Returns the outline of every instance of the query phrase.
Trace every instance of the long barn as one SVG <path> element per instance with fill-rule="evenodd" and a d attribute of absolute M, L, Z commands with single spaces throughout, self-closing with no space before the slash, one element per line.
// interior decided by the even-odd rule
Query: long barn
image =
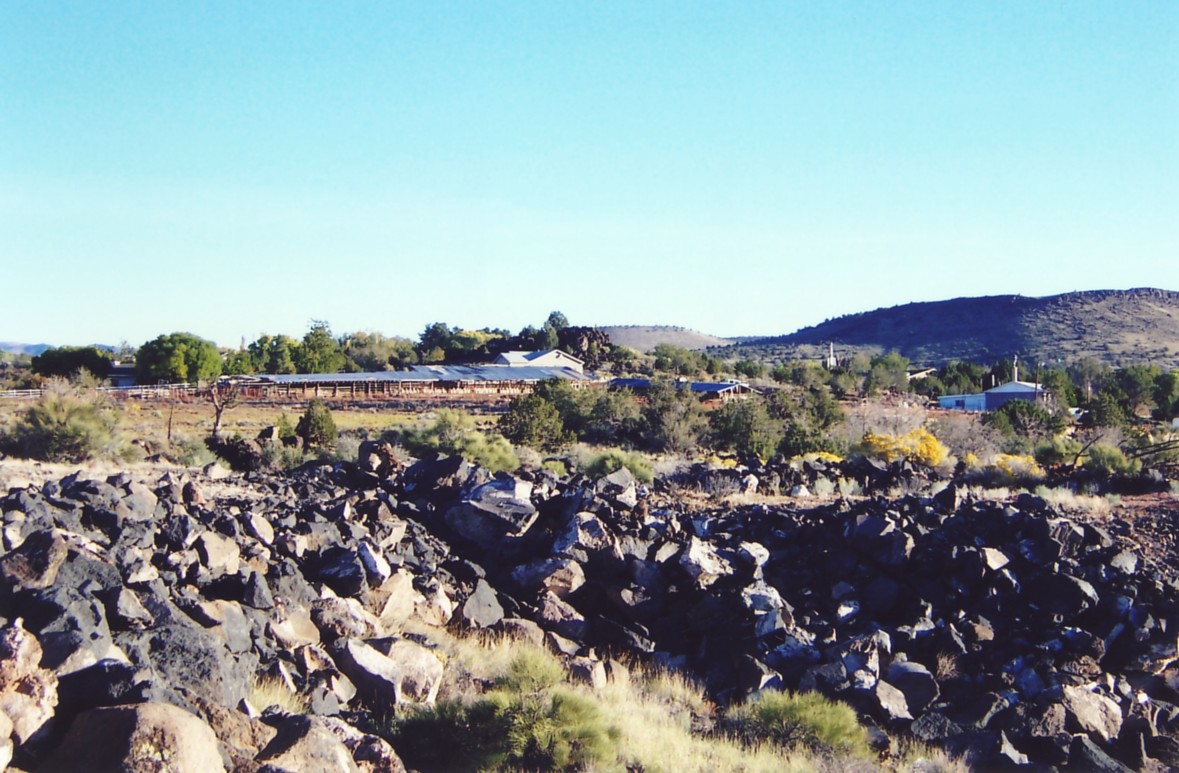
<path fill-rule="evenodd" d="M 283 399 L 317 397 L 337 399 L 392 399 L 401 397 L 470 395 L 513 396 L 530 392 L 539 382 L 551 379 L 567 380 L 579 386 L 592 380 L 574 368 L 486 365 L 417 365 L 404 370 L 354 373 L 259 375 L 230 377 L 253 397 Z"/>

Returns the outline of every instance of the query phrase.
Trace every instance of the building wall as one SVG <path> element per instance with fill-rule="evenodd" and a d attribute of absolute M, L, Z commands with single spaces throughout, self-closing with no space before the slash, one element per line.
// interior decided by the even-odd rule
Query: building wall
<path fill-rule="evenodd" d="M 1000 392 L 985 393 L 986 405 L 985 410 L 991 411 L 996 410 L 1006 404 L 1015 400 L 1024 400 L 1030 402 L 1034 402 L 1036 398 L 1036 394 L 1035 390 L 1027 390 L 1029 391 Z"/>
<path fill-rule="evenodd" d="M 956 395 L 938 398 L 939 406 L 946 409 L 970 411 L 980 412 L 986 410 L 986 398 L 985 394 L 979 393 L 980 394 Z"/>

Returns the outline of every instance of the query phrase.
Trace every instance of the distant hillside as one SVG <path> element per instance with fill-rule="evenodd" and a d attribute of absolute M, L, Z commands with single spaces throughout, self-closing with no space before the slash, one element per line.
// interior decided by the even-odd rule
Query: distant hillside
<path fill-rule="evenodd" d="M 0 351 L 18 354 L 38 355 L 50 348 L 50 344 L 30 344 L 11 342 L 0 342 Z"/>
<path fill-rule="evenodd" d="M 612 343 L 634 349 L 641 352 L 649 352 L 660 344 L 668 344 L 692 350 L 701 350 L 708 347 L 725 346 L 732 344 L 733 340 L 704 334 L 681 327 L 669 326 L 603 326 L 597 327 L 609 335 Z"/>
<path fill-rule="evenodd" d="M 1016 355 L 1046 362 L 1068 362 L 1090 356 L 1111 365 L 1151 362 L 1169 368 L 1179 367 L 1179 292 L 1146 288 L 1121 291 L 1108 290 L 1070 293 L 1039 298 L 1014 295 L 992 296 L 910 304 L 840 317 L 787 335 L 746 342 L 729 349 L 732 356 L 758 355 L 769 360 L 819 356 L 831 342 L 841 354 L 850 350 L 897 351 L 916 363 L 935 365 L 954 359 L 992 361 Z"/>

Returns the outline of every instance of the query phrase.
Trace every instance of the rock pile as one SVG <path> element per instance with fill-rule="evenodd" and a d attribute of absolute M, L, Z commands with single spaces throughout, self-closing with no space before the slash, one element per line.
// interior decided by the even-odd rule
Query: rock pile
<path fill-rule="evenodd" d="M 435 456 L 403 469 L 388 446 L 366 442 L 355 464 L 309 465 L 286 477 L 256 472 L 235 480 L 232 494 L 212 497 L 201 478 L 137 481 L 124 474 L 97 482 L 78 475 L 4 496 L 0 594 L 0 761 L 32 771 L 67 769 L 85 748 L 90 770 L 138 769 L 165 760 L 191 770 L 402 770 L 394 749 L 361 729 L 403 704 L 434 702 L 446 667 L 421 639 L 403 633 L 406 622 L 500 630 L 544 644 L 567 657 L 572 671 L 594 685 L 605 681 L 612 653 L 637 655 L 697 673 L 722 702 L 764 688 L 818 690 L 853 704 L 881 729 L 880 744 L 907 735 L 963 753 L 982 766 L 1041 764 L 1109 770 L 1179 765 L 1179 591 L 1148 560 L 1128 548 L 1116 521 L 1105 528 L 1065 517 L 1031 495 L 1007 504 L 971 501 L 951 487 L 936 498 L 867 499 L 796 510 L 761 506 L 683 512 L 621 471 L 597 481 L 542 472 L 495 476 L 456 457 Z M 306 714 L 261 705 L 261 683 L 304 697 Z"/>

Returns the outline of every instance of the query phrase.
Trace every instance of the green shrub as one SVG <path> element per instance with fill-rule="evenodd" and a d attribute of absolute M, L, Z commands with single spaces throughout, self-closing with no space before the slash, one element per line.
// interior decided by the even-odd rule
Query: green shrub
<path fill-rule="evenodd" d="M 1121 474 L 1125 475 L 1137 473 L 1141 467 L 1140 463 L 1127 457 L 1122 450 L 1114 446 L 1102 444 L 1095 444 L 1088 449 L 1087 457 L 1083 464 L 1084 469 L 1108 475 L 1113 474 Z"/>
<path fill-rule="evenodd" d="M 818 752 L 830 752 L 855 756 L 868 756 L 870 752 L 864 728 L 858 722 L 854 711 L 847 705 L 833 701 L 817 693 L 788 693 L 765 691 L 746 702 L 731 708 L 726 712 L 723 725 L 727 730 L 749 746 L 755 746 L 767 742 L 787 748 L 804 748 Z"/>
<path fill-rule="evenodd" d="M 519 461 L 511 444 L 508 440 L 499 435 L 478 432 L 464 438 L 456 451 L 467 459 L 494 472 L 515 470 L 519 468 Z"/>
<path fill-rule="evenodd" d="M 1043 466 L 1048 467 L 1072 463 L 1080 453 L 1083 447 L 1080 441 L 1068 436 L 1058 435 L 1048 441 L 1037 446 L 1033 453 L 1036 462 Z"/>
<path fill-rule="evenodd" d="M 506 673 L 494 681 L 495 687 L 515 692 L 537 692 L 554 687 L 560 683 L 564 676 L 564 670 L 558 661 L 546 651 L 524 646 L 513 659 Z"/>
<path fill-rule="evenodd" d="M 306 448 L 333 448 L 337 441 L 337 429 L 330 410 L 322 400 L 316 398 L 311 401 L 298 423 L 296 429 L 296 434 L 303 439 Z"/>
<path fill-rule="evenodd" d="M 481 432 L 477 429 L 473 418 L 464 413 L 448 409 L 440 409 L 433 423 L 423 429 L 408 430 L 400 434 L 398 442 L 413 454 L 420 456 L 436 452 L 457 454 L 494 472 L 515 470 L 519 468 L 520 462 L 510 442 L 501 435 Z"/>
<path fill-rule="evenodd" d="M 260 443 L 264 467 L 289 471 L 299 467 L 307 461 L 307 455 L 299 445 L 286 445 L 280 442 L 271 442 Z"/>
<path fill-rule="evenodd" d="M 569 469 L 567 465 L 564 461 L 557 459 L 550 459 L 542 462 L 542 468 L 551 472 L 560 478 L 562 478 L 568 475 Z"/>
<path fill-rule="evenodd" d="M 171 451 L 168 455 L 175 463 L 187 467 L 202 467 L 217 460 L 216 455 L 202 442 L 187 436 L 179 436 L 173 441 Z"/>
<path fill-rule="evenodd" d="M 292 439 L 297 437 L 295 425 L 291 423 L 290 418 L 284 410 L 280 415 L 275 424 L 276 429 L 279 439 L 284 440 Z"/>
<path fill-rule="evenodd" d="M 653 471 L 650 465 L 644 457 L 637 453 L 624 451 L 617 449 L 612 449 L 592 459 L 586 468 L 586 473 L 592 477 L 602 477 L 610 474 L 624 467 L 628 469 L 637 480 L 647 483 L 653 482 Z"/>
<path fill-rule="evenodd" d="M 782 423 L 771 416 L 765 401 L 759 397 L 730 402 L 709 414 L 713 443 L 718 449 L 754 454 L 762 459 L 768 459 L 776 451 L 784 436 Z"/>
<path fill-rule="evenodd" d="M 565 672 L 553 657 L 538 649 L 524 649 L 513 661 L 507 673 L 495 681 L 491 690 L 470 704 L 454 701 L 441 701 L 435 706 L 415 709 L 393 725 L 393 743 L 410 766 L 421 769 L 453 770 L 498 769 L 548 771 L 584 769 L 611 758 L 617 731 L 610 727 L 596 702 L 560 684 Z"/>
<path fill-rule="evenodd" d="M 5 444 L 14 455 L 46 461 L 77 463 L 98 457 L 118 457 L 124 450 L 124 445 L 116 433 L 120 415 L 118 409 L 98 392 L 59 379 L 49 381 L 43 394 L 14 424 Z"/>
<path fill-rule="evenodd" d="M 572 435 L 565 428 L 564 423 L 554 403 L 537 394 L 531 394 L 515 398 L 511 402 L 507 412 L 500 418 L 498 425 L 501 433 L 510 441 L 514 443 L 545 451 L 555 451 L 568 444 L 572 439 Z"/>

